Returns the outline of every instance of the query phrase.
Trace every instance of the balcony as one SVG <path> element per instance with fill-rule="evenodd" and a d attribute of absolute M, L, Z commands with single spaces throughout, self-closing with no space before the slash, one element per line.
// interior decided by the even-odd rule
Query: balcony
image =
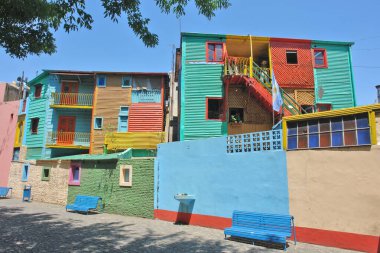
<path fill-rule="evenodd" d="M 62 93 L 52 92 L 51 95 L 51 100 L 50 107 L 53 108 L 63 108 L 82 109 L 92 109 L 93 99 L 93 94 L 81 93 Z"/>
<path fill-rule="evenodd" d="M 161 91 L 157 89 L 149 90 L 148 90 L 142 89 L 144 90 L 133 90 L 132 93 L 132 103 L 160 103 L 161 101 Z"/>
<path fill-rule="evenodd" d="M 165 132 L 127 132 L 125 133 L 110 133 L 106 134 L 105 139 L 105 144 L 108 150 L 124 150 L 129 148 L 140 149 L 157 149 L 157 144 L 165 142 Z"/>
<path fill-rule="evenodd" d="M 80 132 L 48 132 L 46 146 L 50 148 L 61 148 L 82 149 L 89 149 L 90 143 L 90 133 Z"/>

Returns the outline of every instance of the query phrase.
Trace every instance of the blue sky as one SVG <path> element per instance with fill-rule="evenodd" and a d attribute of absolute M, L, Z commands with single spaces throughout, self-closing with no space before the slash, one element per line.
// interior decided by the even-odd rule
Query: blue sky
<path fill-rule="evenodd" d="M 44 69 L 98 70 L 117 71 L 141 71 L 164 72 L 170 71 L 172 60 L 173 45 L 179 47 L 180 31 L 191 32 L 233 34 L 296 38 L 341 41 L 353 41 L 352 54 L 354 74 L 358 105 L 374 103 L 376 95 L 374 86 L 380 82 L 380 21 L 378 14 L 380 7 L 380 1 L 376 0 L 349 1 L 337 0 L 304 1 L 298 0 L 274 0 L 270 1 L 244 0 L 231 0 L 232 6 L 226 10 L 218 11 L 216 16 L 210 21 L 199 15 L 195 7 L 191 3 L 186 10 L 186 16 L 179 20 L 173 15 L 165 15 L 150 1 L 143 1 L 142 10 L 145 16 L 151 18 L 150 30 L 159 35 L 160 43 L 156 48 L 146 48 L 129 28 L 124 18 L 117 24 L 103 18 L 103 11 L 98 1 L 87 1 L 88 11 L 92 14 L 95 21 L 92 30 L 82 30 L 68 34 L 62 31 L 55 33 L 58 53 L 52 55 L 30 56 L 24 60 L 14 59 L 5 54 L 4 50 L 0 48 L 0 80 L 9 82 L 16 79 L 23 70 L 29 79 L 33 78 Z"/>

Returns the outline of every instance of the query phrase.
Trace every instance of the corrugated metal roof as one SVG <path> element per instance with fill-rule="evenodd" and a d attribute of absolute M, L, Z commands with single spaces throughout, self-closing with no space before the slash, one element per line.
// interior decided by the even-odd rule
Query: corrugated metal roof
<path fill-rule="evenodd" d="M 90 154 L 76 155 L 59 157 L 48 159 L 45 160 L 111 160 L 124 159 L 131 158 L 132 156 L 132 149 L 128 149 L 122 152 L 107 154 Z"/>
<path fill-rule="evenodd" d="M 128 132 L 161 132 L 163 129 L 163 110 L 160 103 L 133 103 L 130 108 L 128 122 Z"/>

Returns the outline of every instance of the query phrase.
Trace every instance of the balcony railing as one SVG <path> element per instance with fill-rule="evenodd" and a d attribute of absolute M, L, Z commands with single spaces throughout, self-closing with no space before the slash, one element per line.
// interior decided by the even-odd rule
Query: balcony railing
<path fill-rule="evenodd" d="M 105 145 L 108 150 L 124 150 L 129 148 L 140 149 L 157 149 L 157 144 L 165 142 L 165 132 L 127 132 L 125 133 L 110 133 L 106 134 L 105 139 Z"/>
<path fill-rule="evenodd" d="M 152 90 L 133 90 L 132 93 L 132 102 L 135 103 L 157 103 L 161 102 L 161 91 L 156 89 Z"/>
<path fill-rule="evenodd" d="M 51 95 L 51 105 L 54 106 L 58 105 L 59 106 L 86 106 L 91 107 L 93 103 L 93 94 L 81 93 L 62 93 L 52 92 Z"/>
<path fill-rule="evenodd" d="M 59 132 L 53 131 L 55 132 L 48 132 L 47 140 L 46 144 L 52 146 L 52 145 L 65 147 L 63 146 L 80 146 L 89 147 L 90 143 L 90 133 L 82 132 Z"/>
<path fill-rule="evenodd" d="M 272 131 L 267 131 L 248 133 L 235 135 L 231 135 L 227 136 L 227 143 L 226 147 L 227 149 L 227 153 L 242 153 L 253 152 L 270 151 L 274 151 L 283 150 L 282 135 L 282 130 L 270 130 Z"/>

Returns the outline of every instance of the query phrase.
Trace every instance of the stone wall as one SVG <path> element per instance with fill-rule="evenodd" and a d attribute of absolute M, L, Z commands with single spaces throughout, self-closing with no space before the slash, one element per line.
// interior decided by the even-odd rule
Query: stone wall
<path fill-rule="evenodd" d="M 31 161 L 13 161 L 11 164 L 9 179 L 9 187 L 12 187 L 12 197 L 21 199 L 22 198 L 24 186 L 32 186 L 32 200 L 54 204 L 65 205 L 67 201 L 69 162 L 65 161 L 60 162 L 56 161 L 44 162 L 40 161 L 36 164 L 32 159 Z M 23 164 L 30 164 L 29 173 L 27 181 L 23 182 L 22 179 Z M 42 171 L 44 167 L 46 168 L 50 168 L 50 175 L 48 180 L 42 180 Z"/>
<path fill-rule="evenodd" d="M 80 194 L 85 195 L 100 196 L 104 205 L 104 212 L 125 215 L 153 218 L 154 180 L 154 158 L 134 158 L 132 159 L 113 161 L 82 161 L 81 168 L 81 179 L 80 186 L 69 186 L 68 202 L 73 203 L 76 195 Z M 120 164 L 132 165 L 132 187 L 119 186 Z"/>

